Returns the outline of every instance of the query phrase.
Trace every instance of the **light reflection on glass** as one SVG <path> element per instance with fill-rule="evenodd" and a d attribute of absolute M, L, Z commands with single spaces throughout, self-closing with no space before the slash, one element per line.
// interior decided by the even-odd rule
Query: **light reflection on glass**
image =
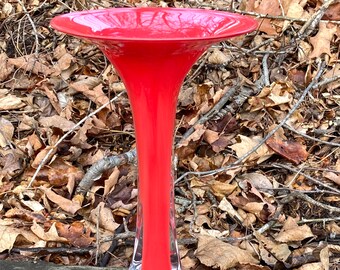
<path fill-rule="evenodd" d="M 167 40 L 174 39 L 185 39 L 216 38 L 220 35 L 229 36 L 233 36 L 246 22 L 239 20 L 231 14 L 227 16 L 221 12 L 205 13 L 203 9 L 196 13 L 188 12 L 184 9 L 159 9 L 158 13 L 148 8 L 141 9 L 144 11 L 138 13 L 129 11 L 129 9 L 117 9 L 121 12 L 111 12 L 99 10 L 95 12 L 84 12 L 81 16 L 63 15 L 71 21 L 64 28 L 71 27 L 78 28 L 79 36 L 104 37 L 107 39 L 138 39 L 142 38 L 146 40 L 149 39 Z"/>

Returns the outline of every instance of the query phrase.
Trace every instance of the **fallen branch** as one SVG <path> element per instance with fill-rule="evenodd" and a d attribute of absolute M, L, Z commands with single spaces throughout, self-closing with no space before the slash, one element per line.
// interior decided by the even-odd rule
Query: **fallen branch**
<path fill-rule="evenodd" d="M 312 31 L 314 30 L 321 20 L 321 19 L 328 8 L 329 6 L 335 2 L 335 0 L 328 0 L 323 3 L 323 4 L 319 9 L 319 10 L 312 15 L 305 23 L 302 27 L 297 34 L 298 39 L 302 40 L 304 39 L 311 34 Z"/>
<path fill-rule="evenodd" d="M 88 169 L 85 175 L 80 182 L 76 190 L 77 195 L 78 194 L 83 194 L 83 195 L 90 190 L 91 186 L 92 186 L 94 181 L 95 181 L 101 176 L 103 172 L 107 170 L 123 164 L 129 163 L 133 162 L 136 158 L 136 153 L 137 155 L 136 149 L 134 149 L 120 155 L 115 156 L 105 157 L 94 164 Z"/>

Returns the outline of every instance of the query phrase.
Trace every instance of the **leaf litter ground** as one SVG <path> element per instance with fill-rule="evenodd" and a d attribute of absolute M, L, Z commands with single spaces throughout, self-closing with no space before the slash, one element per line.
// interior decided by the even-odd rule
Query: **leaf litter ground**
<path fill-rule="evenodd" d="M 176 220 L 183 269 L 337 269 L 340 259 L 340 149 L 340 89 L 340 66 L 339 59 L 340 37 L 340 1 L 263 0 L 255 1 L 60 1 L 52 0 L 8 1 L 0 2 L 0 199 L 0 258 L 8 260 L 37 259 L 67 265 L 95 265 L 127 268 L 132 256 L 137 192 L 137 176 L 135 162 L 135 141 L 132 116 L 124 86 L 115 70 L 95 46 L 52 30 L 48 24 L 51 17 L 70 11 L 108 7 L 159 6 L 228 10 L 257 17 L 261 26 L 256 32 L 215 45 L 196 64 L 186 78 L 179 98 L 175 133 L 178 177 L 175 186 Z"/>

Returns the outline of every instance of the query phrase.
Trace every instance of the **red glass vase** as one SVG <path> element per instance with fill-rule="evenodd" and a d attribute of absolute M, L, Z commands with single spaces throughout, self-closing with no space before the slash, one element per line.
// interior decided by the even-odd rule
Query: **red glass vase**
<path fill-rule="evenodd" d="M 136 135 L 139 179 L 138 185 L 139 191 L 137 225 L 135 248 L 133 258 L 130 269 L 159 270 L 181 269 L 176 239 L 173 188 L 174 176 L 172 170 L 172 154 L 173 136 L 177 98 L 182 83 L 189 70 L 206 49 L 214 43 L 255 30 L 257 26 L 256 21 L 247 17 L 230 13 L 209 10 L 191 9 L 157 8 L 116 8 L 69 13 L 52 19 L 51 26 L 57 30 L 89 41 L 98 45 L 103 52 L 115 67 L 126 87 L 131 104 Z"/>

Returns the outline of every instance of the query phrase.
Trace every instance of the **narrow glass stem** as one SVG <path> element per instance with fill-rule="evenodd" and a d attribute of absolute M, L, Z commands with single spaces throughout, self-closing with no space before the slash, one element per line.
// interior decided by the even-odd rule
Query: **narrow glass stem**
<path fill-rule="evenodd" d="M 139 197 L 136 240 L 133 261 L 130 269 L 156 270 L 181 270 L 176 240 L 173 189 L 172 155 L 174 126 L 178 93 L 184 78 L 192 65 L 206 48 L 202 45 L 197 48 L 187 48 L 182 44 L 174 43 L 164 47 L 156 43 L 143 44 L 143 52 L 138 48 L 138 44 L 125 44 L 124 50 L 131 54 L 121 54 L 120 48 L 115 46 L 102 48 L 121 76 L 127 89 L 132 108 L 136 137 L 138 160 L 138 178 Z"/>

